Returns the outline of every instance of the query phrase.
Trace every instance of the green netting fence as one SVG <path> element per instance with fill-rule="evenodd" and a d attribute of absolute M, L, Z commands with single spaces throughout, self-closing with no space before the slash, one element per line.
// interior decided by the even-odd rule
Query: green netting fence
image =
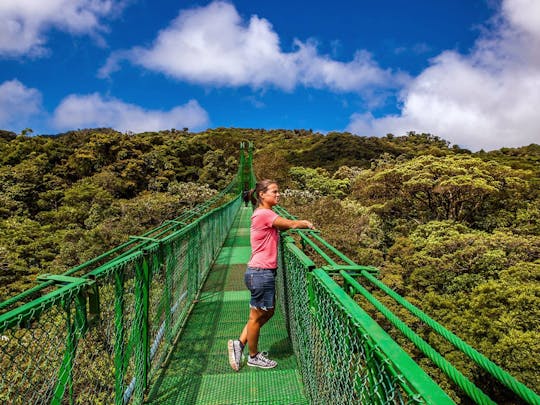
<path fill-rule="evenodd" d="M 357 265 L 323 239 L 317 231 L 296 229 L 281 239 L 279 274 L 277 288 L 280 303 L 285 314 L 293 347 L 299 362 L 307 396 L 312 404 L 410 404 L 415 403 L 440 404 L 455 403 L 454 399 L 463 403 L 494 404 L 493 400 L 388 308 L 379 297 L 385 295 L 410 312 L 424 325 L 432 329 L 431 333 L 444 339 L 469 358 L 494 386 L 493 392 L 504 392 L 507 404 L 540 404 L 540 396 L 485 357 L 378 280 L 376 268 Z M 452 397 L 440 387 L 449 385 L 434 381 L 404 350 L 388 332 L 379 325 L 365 309 L 368 305 L 376 310 L 380 318 L 386 319 L 401 336 L 414 344 L 419 352 L 448 377 L 457 396 Z M 281 216 L 294 218 L 281 207 L 275 207 Z"/>
<path fill-rule="evenodd" d="M 0 403 L 20 404 L 53 403 L 126 403 L 133 399 L 137 403 L 142 402 L 147 383 L 163 362 L 199 291 L 211 265 L 225 239 L 240 204 L 239 197 L 213 210 L 191 224 L 161 239 L 156 239 L 142 249 L 116 259 L 79 278 L 68 276 L 49 276 L 48 281 L 54 281 L 55 290 L 0 316 L 0 366 L 2 373 L 0 384 Z"/>

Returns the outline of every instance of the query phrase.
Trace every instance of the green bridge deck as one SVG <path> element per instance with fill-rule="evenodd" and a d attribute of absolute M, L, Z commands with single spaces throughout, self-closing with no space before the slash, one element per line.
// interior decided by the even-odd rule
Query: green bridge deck
<path fill-rule="evenodd" d="M 274 316 L 262 330 L 259 345 L 260 350 L 268 351 L 270 357 L 278 361 L 278 366 L 270 371 L 244 366 L 236 373 L 229 366 L 227 354 L 227 340 L 238 336 L 246 322 L 249 311 L 249 293 L 243 284 L 243 274 L 250 255 L 249 231 L 251 208 L 242 207 L 236 217 L 230 232 L 210 272 L 197 302 L 174 349 L 160 374 L 152 382 L 146 402 L 151 404 L 307 404 L 295 356 L 286 329 L 284 319 L 278 305 Z"/>

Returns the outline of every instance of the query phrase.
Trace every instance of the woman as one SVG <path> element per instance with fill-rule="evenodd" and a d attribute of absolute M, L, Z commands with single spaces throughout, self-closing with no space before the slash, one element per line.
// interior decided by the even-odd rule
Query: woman
<path fill-rule="evenodd" d="M 251 219 L 250 238 L 252 254 L 244 277 L 245 283 L 251 294 L 249 319 L 238 340 L 228 340 L 229 363 L 235 371 L 239 371 L 244 346 L 248 343 L 249 351 L 248 366 L 264 368 L 273 368 L 278 364 L 258 351 L 258 342 L 261 327 L 274 315 L 275 295 L 275 275 L 277 267 L 277 255 L 279 236 L 279 231 L 298 228 L 306 228 L 313 229 L 312 223 L 305 220 L 290 220 L 279 216 L 271 208 L 278 204 L 280 195 L 277 183 L 271 180 L 264 180 L 257 183 L 255 189 L 250 191 L 247 197 L 256 208 L 253 213 Z"/>

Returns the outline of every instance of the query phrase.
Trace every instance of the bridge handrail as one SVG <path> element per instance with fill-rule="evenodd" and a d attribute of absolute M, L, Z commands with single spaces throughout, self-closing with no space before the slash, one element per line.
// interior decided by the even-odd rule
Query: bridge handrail
<path fill-rule="evenodd" d="M 540 404 L 540 396 L 528 387 L 492 361 L 472 347 L 466 343 L 456 335 L 431 318 L 417 307 L 406 300 L 374 277 L 369 272 L 361 271 L 361 276 L 365 278 L 392 298 L 429 326 L 477 364 L 529 404 Z M 363 289 L 362 293 L 358 288 L 359 292 L 367 298 L 365 294 L 367 290 Z"/>

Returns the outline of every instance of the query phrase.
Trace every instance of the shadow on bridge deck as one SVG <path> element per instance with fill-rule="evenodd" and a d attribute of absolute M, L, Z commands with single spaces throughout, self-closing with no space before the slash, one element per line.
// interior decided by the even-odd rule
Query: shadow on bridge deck
<path fill-rule="evenodd" d="M 275 315 L 262 330 L 259 345 L 260 350 L 268 351 L 270 357 L 278 361 L 278 366 L 270 371 L 245 366 L 235 373 L 229 366 L 227 354 L 227 339 L 236 338 L 245 324 L 249 311 L 249 293 L 243 284 L 243 274 L 250 255 L 249 228 L 251 209 L 242 207 L 212 269 L 175 348 L 162 372 L 152 381 L 147 403 L 156 404 L 307 404 L 297 364 L 287 332 L 283 316 L 277 305 Z"/>

